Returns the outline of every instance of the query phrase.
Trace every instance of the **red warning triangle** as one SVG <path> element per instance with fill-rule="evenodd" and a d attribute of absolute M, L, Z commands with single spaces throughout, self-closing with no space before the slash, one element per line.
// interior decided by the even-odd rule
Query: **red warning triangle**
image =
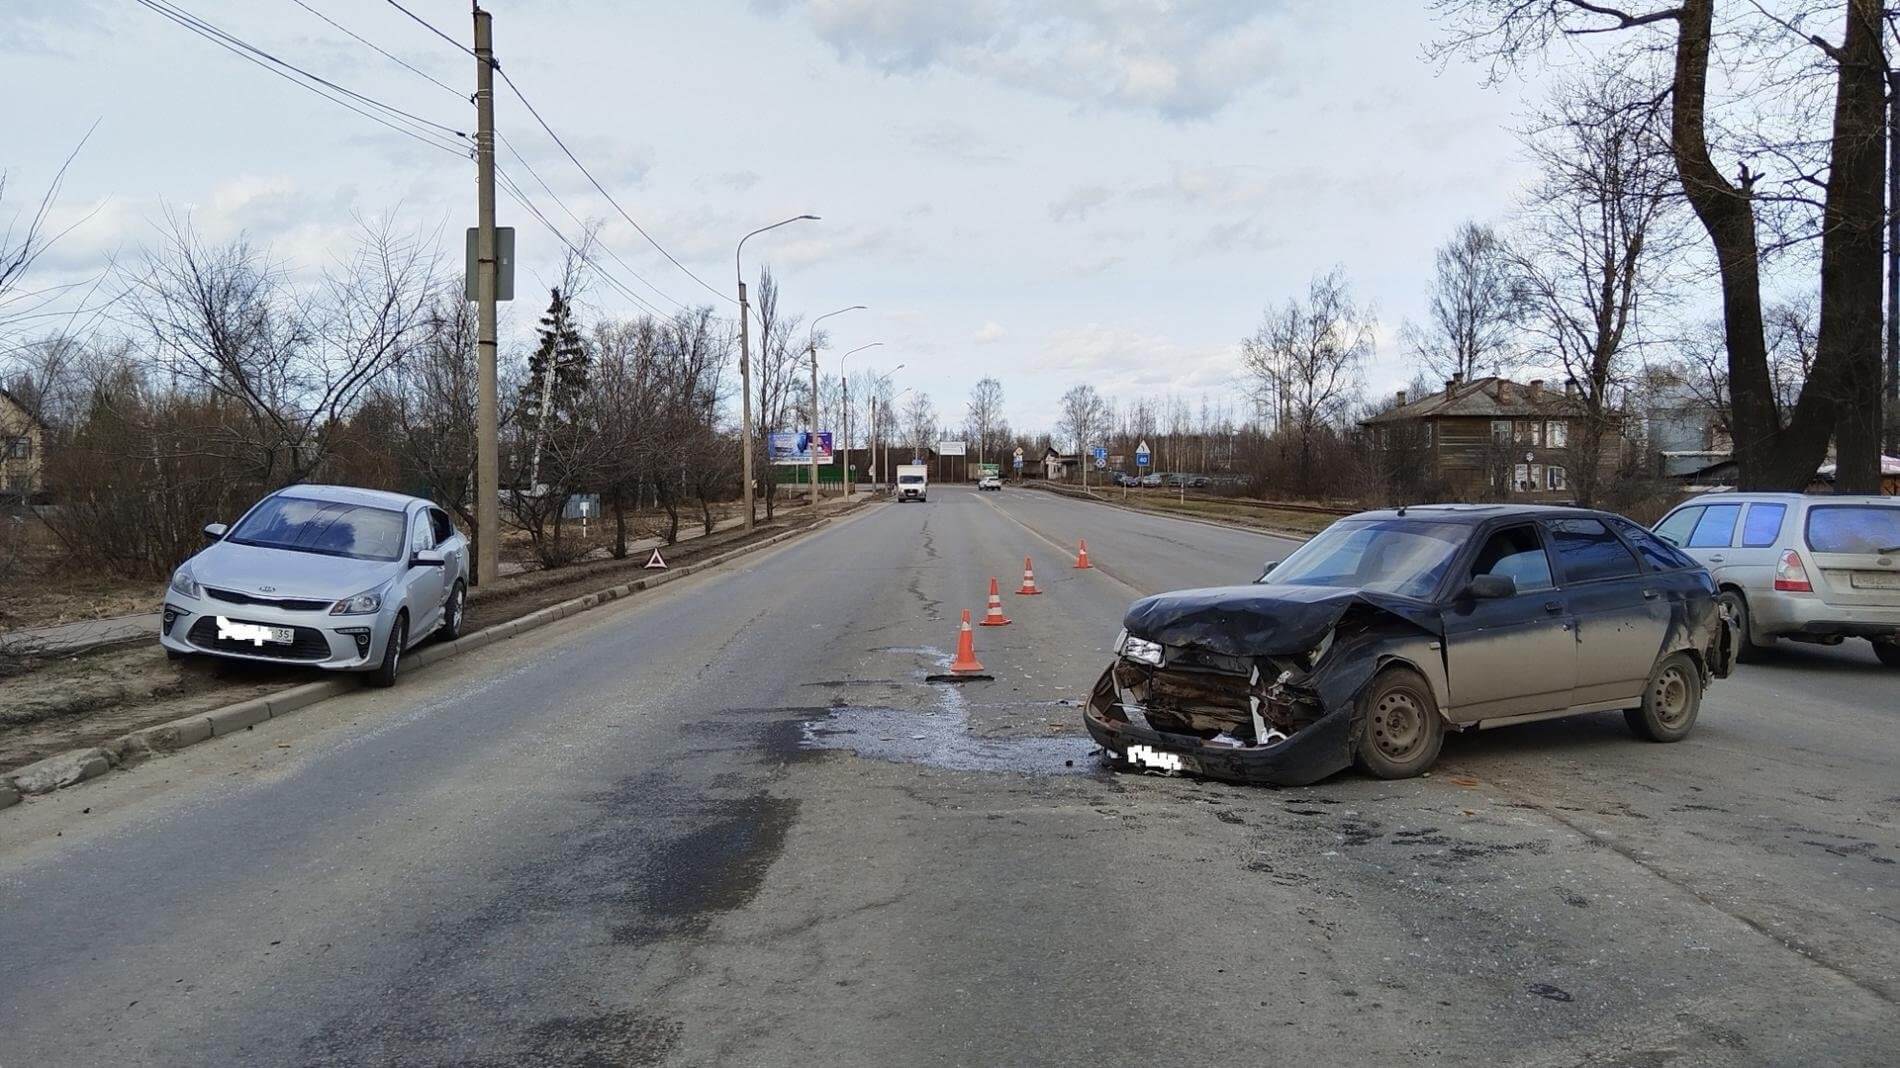
<path fill-rule="evenodd" d="M 660 549 L 656 547 L 652 552 L 650 557 L 642 569 L 653 569 L 664 570 L 669 566 L 662 556 Z"/>

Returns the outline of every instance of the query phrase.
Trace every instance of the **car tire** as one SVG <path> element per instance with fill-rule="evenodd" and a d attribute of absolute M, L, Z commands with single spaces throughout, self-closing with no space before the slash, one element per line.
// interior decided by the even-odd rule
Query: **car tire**
<path fill-rule="evenodd" d="M 1683 740 L 1692 730 L 1699 712 L 1703 683 L 1701 671 L 1687 654 L 1676 653 L 1665 657 L 1656 664 L 1644 689 L 1640 707 L 1624 711 L 1626 722 L 1635 737 L 1652 742 L 1673 742 Z"/>
<path fill-rule="evenodd" d="M 393 686 L 398 676 L 400 661 L 408 635 L 408 625 L 406 612 L 399 612 L 391 631 L 381 663 L 368 674 L 366 682 L 373 687 L 386 688 Z"/>
<path fill-rule="evenodd" d="M 1757 663 L 1766 658 L 1767 647 L 1752 640 L 1749 612 L 1746 599 L 1740 591 L 1732 589 L 1724 589 L 1718 597 L 1719 603 L 1727 607 L 1730 618 L 1734 624 L 1736 635 L 1734 644 L 1737 663 Z"/>
<path fill-rule="evenodd" d="M 466 587 L 464 583 L 458 580 L 453 588 L 448 602 L 444 609 L 443 621 L 437 632 L 443 641 L 451 642 L 457 640 L 462 634 L 465 617 Z"/>
<path fill-rule="evenodd" d="M 1355 762 L 1362 771 L 1379 779 L 1398 779 L 1414 777 L 1428 771 L 1438 759 L 1444 736 L 1444 723 L 1429 685 L 1421 675 L 1407 668 L 1393 667 L 1381 672 L 1361 693 L 1356 711 Z"/>
<path fill-rule="evenodd" d="M 1878 660 L 1884 665 L 1889 667 L 1900 668 L 1900 639 L 1890 639 L 1886 640 L 1874 640 L 1870 643 Z"/>

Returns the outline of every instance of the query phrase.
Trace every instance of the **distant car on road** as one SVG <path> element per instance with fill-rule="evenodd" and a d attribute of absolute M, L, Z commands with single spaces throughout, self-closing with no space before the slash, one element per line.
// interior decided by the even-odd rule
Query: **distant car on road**
<path fill-rule="evenodd" d="M 443 510 L 428 501 L 392 493 L 335 486 L 295 485 L 258 500 L 233 526 L 212 522 L 203 530 L 212 543 L 178 567 L 165 594 L 159 640 L 170 658 L 199 654 L 369 673 L 370 683 L 387 687 L 395 681 L 403 651 L 434 632 L 452 640 L 461 634 L 469 576 L 468 543 Z"/>
<path fill-rule="evenodd" d="M 1118 472 L 1113 476 L 1113 481 L 1115 485 L 1126 487 L 1132 487 L 1141 485 L 1141 479 L 1139 477 L 1122 472 Z"/>
<path fill-rule="evenodd" d="M 1778 639 L 1833 645 L 1851 637 L 1868 639 L 1882 664 L 1900 668 L 1900 502 L 1891 497 L 1778 493 L 1718 493 L 1699 496 L 1675 508 L 1655 526 L 1655 533 L 1709 568 L 1738 631 L 1738 655 L 1747 662 L 1759 659 Z"/>
<path fill-rule="evenodd" d="M 998 475 L 986 475 L 978 481 L 977 488 L 981 491 L 1000 491 L 1002 487 L 1002 481 Z"/>
<path fill-rule="evenodd" d="M 1695 725 L 1705 685 L 1730 671 L 1732 643 L 1709 572 L 1690 557 L 1623 517 L 1585 509 L 1493 505 L 1434 505 L 1356 514 L 1333 524 L 1249 585 L 1164 593 L 1134 602 L 1125 616 L 1114 659 L 1085 703 L 1085 726 L 1118 767 L 1287 785 L 1310 784 L 1354 764 L 1380 779 L 1420 775 L 1435 763 L 1446 730 L 1485 728 L 1567 715 L 1620 710 L 1636 736 L 1661 743 L 1684 739 Z"/>
<path fill-rule="evenodd" d="M 1167 476 L 1162 473 L 1157 472 L 1142 476 L 1139 480 L 1139 485 L 1146 487 L 1158 487 L 1162 485 Z"/>

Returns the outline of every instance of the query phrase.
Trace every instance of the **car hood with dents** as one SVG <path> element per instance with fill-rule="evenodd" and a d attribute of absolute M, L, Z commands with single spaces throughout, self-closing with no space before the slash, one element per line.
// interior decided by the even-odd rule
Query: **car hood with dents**
<path fill-rule="evenodd" d="M 188 562 L 187 569 L 199 584 L 252 595 L 277 597 L 334 600 L 376 589 L 396 576 L 402 569 L 403 561 L 372 561 L 219 541 L 198 553 Z"/>
<path fill-rule="evenodd" d="M 1441 631 L 1436 612 L 1418 602 L 1377 592 L 1337 587 L 1257 584 L 1176 591 L 1147 597 L 1132 604 L 1122 623 L 1129 634 L 1168 646 L 1201 648 L 1220 655 L 1238 657 L 1297 655 L 1321 643 L 1347 613 L 1360 606 L 1379 609 L 1434 633 Z"/>

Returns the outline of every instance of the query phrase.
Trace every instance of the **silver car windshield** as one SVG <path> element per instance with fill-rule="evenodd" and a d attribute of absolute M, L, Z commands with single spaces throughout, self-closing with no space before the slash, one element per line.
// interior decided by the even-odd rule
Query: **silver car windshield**
<path fill-rule="evenodd" d="M 1436 588 L 1469 531 L 1463 525 L 1399 519 L 1339 521 L 1301 547 L 1261 579 L 1264 584 L 1339 587 L 1379 591 L 1414 598 L 1427 598 Z"/>
<path fill-rule="evenodd" d="M 224 540 L 236 544 L 374 561 L 400 560 L 405 543 L 405 519 L 402 512 L 374 507 L 293 497 L 272 497 L 257 505 Z"/>

